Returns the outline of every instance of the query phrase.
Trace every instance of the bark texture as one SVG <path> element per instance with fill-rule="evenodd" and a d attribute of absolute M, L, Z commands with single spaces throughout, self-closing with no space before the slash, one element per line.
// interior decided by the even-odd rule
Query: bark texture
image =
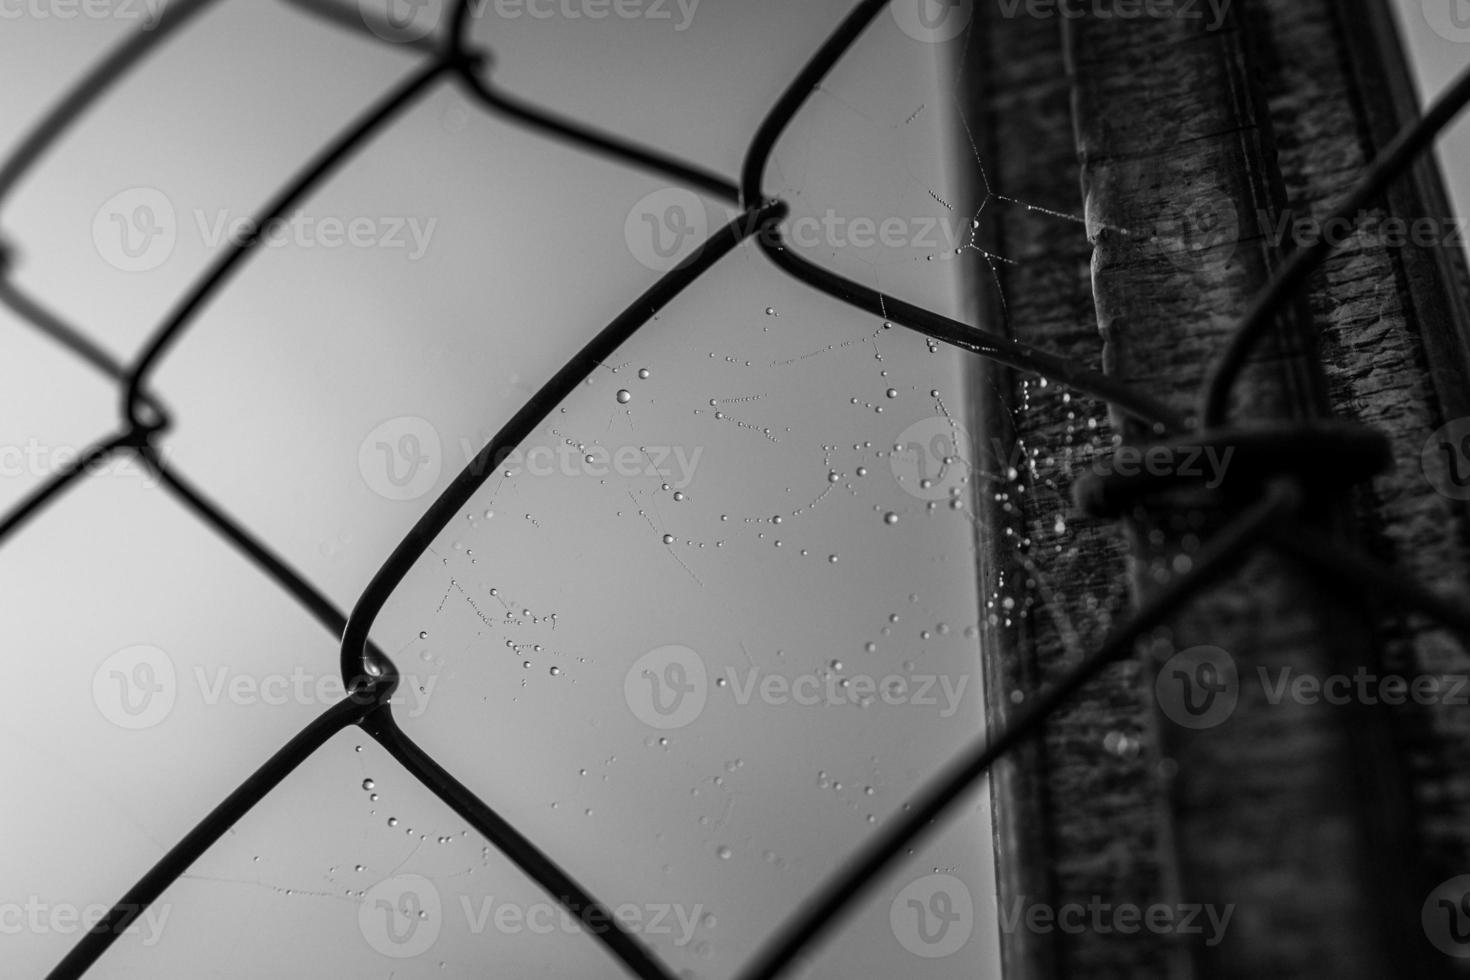
<path fill-rule="evenodd" d="M 1467 649 L 1434 623 L 1329 585 L 1265 549 L 1054 718 L 1044 735 L 994 774 L 1001 907 L 1203 903 L 1232 911 L 1224 942 L 1207 946 L 1200 936 L 1094 930 L 1003 935 L 1009 977 L 1363 977 L 1465 975 L 1468 961 L 1446 957 L 1426 939 L 1420 908 L 1438 882 L 1470 870 L 1470 711 L 1454 705 L 1308 704 L 1272 698 L 1264 679 L 1306 675 L 1470 675 Z M 977 313 L 1025 340 L 1104 367 L 1186 412 L 1195 407 L 1206 373 L 1251 299 L 1283 261 L 1282 218 L 1326 214 L 1413 111 L 1413 95 L 1383 0 L 1254 0 L 1233 5 L 1219 30 L 1184 16 L 1062 19 L 1004 15 L 997 5 L 977 4 L 969 123 L 985 166 L 982 245 L 1006 259 L 977 299 Z M 1434 168 L 1426 163 L 1387 198 L 1278 325 L 1236 389 L 1235 418 L 1274 427 L 1329 414 L 1375 426 L 1391 439 L 1397 468 L 1369 485 L 1313 498 L 1309 521 L 1442 591 L 1466 594 L 1467 504 L 1440 495 L 1420 456 L 1438 427 L 1468 414 L 1464 255 L 1455 248 L 1395 247 L 1374 229 L 1388 215 L 1452 222 Z M 1124 525 L 1079 519 L 1067 506 L 1072 482 L 1116 433 L 1134 445 L 1150 438 L 1091 400 L 981 365 L 980 453 L 986 480 L 981 579 L 992 603 L 986 662 L 992 725 L 1090 649 L 1119 617 L 1157 591 L 1231 514 L 1229 505 L 1197 497 L 1155 500 Z M 1178 724 L 1156 696 L 1157 671 L 1178 652 L 1205 645 L 1226 650 L 1238 669 L 1239 703 L 1223 724 L 1198 731 Z"/>

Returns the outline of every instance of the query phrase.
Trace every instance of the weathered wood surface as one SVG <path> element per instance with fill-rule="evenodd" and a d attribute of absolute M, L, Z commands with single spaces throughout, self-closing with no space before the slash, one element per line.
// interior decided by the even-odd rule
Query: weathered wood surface
<path fill-rule="evenodd" d="M 1043 738 L 998 771 L 993 783 L 1003 909 L 1016 904 L 1199 902 L 1235 906 L 1226 941 L 1215 947 L 1148 934 L 1003 935 L 1009 977 L 1367 977 L 1444 975 L 1466 966 L 1430 948 L 1419 925 L 1420 904 L 1439 880 L 1470 871 L 1470 712 L 1463 708 L 1268 704 L 1256 668 L 1322 675 L 1365 670 L 1402 674 L 1470 674 L 1466 650 L 1434 625 L 1338 591 L 1267 553 L 1177 618 L 1135 664 L 1119 666 L 1052 722 Z M 1008 258 L 997 294 L 981 297 L 979 315 L 1004 320 L 1013 335 L 1107 368 L 1184 409 L 1193 408 L 1207 365 L 1281 256 L 1259 219 L 1326 212 L 1413 109 L 1382 0 L 1258 0 L 1234 6 L 1223 31 L 1181 21 L 1007 18 L 978 4 L 972 122 L 996 194 L 1088 219 L 1086 227 L 995 199 L 986 213 L 985 244 Z M 1238 390 L 1237 415 L 1258 421 L 1311 416 L 1325 410 L 1379 427 L 1392 438 L 1398 469 L 1355 494 L 1313 503 L 1325 526 L 1432 585 L 1466 591 L 1467 506 L 1438 495 L 1420 469 L 1420 448 L 1439 424 L 1469 414 L 1462 255 L 1396 246 L 1363 234 L 1327 265 L 1297 314 L 1284 321 Z M 1015 701 L 1076 660 L 1126 608 L 1127 540 L 1119 526 L 1064 518 L 1071 478 L 1109 428 L 1103 407 L 982 367 L 982 444 L 999 496 L 982 516 L 984 588 L 998 602 L 986 649 L 992 724 L 1003 724 Z M 1172 652 L 1203 644 L 1226 648 L 1241 668 L 1240 706 L 1223 726 L 1193 733 L 1156 711 L 1152 673 Z M 1131 527 L 1134 594 L 1145 598 L 1225 515 L 1194 506 L 1143 513 Z M 1431 166 L 1390 195 L 1390 214 L 1449 218 Z"/>
<path fill-rule="evenodd" d="M 991 724 L 999 728 L 1019 705 L 1012 696 L 1038 690 L 1078 661 L 1130 607 L 1124 530 L 1115 524 L 1073 520 L 1070 494 L 1073 468 L 1111 430 L 1106 406 L 978 361 L 976 382 L 983 423 L 978 438 L 985 501 L 982 582 L 992 621 L 985 638 Z M 1092 301 L 1090 262 L 1072 123 L 1071 91 L 1056 21 L 1001 17 L 996 5 L 976 4 L 974 67 L 979 91 L 971 126 L 996 194 L 982 212 L 985 247 L 1013 263 L 996 264 L 1002 286 L 986 291 L 979 317 L 1005 323 L 1011 335 L 1094 365 L 1101 362 L 1103 346 Z M 1102 896 L 1145 905 L 1156 892 L 1158 840 L 1147 758 L 1136 750 L 1148 723 L 1148 704 L 1138 697 L 1138 665 L 1119 664 L 1049 724 L 1045 736 L 999 766 L 993 778 L 1002 911 L 1033 903 L 1054 907 Z M 1093 932 L 1036 934 L 1022 929 L 1001 937 L 1007 977 L 1165 976 L 1163 949 Z M 989 284 L 990 268 L 981 268 L 978 279 Z M 1059 218 L 1012 201 L 1071 217 Z"/>

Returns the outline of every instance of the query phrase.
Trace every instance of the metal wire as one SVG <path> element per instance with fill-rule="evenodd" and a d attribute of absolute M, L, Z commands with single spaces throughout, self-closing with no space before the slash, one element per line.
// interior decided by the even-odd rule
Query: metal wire
<path fill-rule="evenodd" d="M 632 975 L 649 980 L 673 980 L 673 975 L 571 876 L 410 740 L 394 721 L 388 701 L 400 680 L 397 667 L 369 638 L 373 621 L 419 557 L 500 463 L 599 365 L 671 300 L 749 237 L 782 270 L 815 289 L 936 340 L 1072 387 L 1152 425 L 1154 435 L 1210 439 L 1253 448 L 1260 464 L 1248 486 L 1228 488 L 1242 515 L 1203 547 L 1191 572 L 1172 581 L 1054 686 L 1037 694 L 1015 723 L 957 756 L 910 804 L 906 817 L 871 842 L 798 910 L 741 974 L 741 980 L 773 980 L 830 930 L 906 849 L 925 836 L 1001 755 L 1038 732 L 1053 712 L 1109 665 L 1131 654 L 1135 643 L 1259 546 L 1271 547 L 1346 587 L 1369 586 L 1470 636 L 1470 618 L 1454 603 L 1294 522 L 1310 475 L 1330 461 L 1339 482 L 1367 478 L 1382 461 L 1381 445 L 1363 431 L 1288 428 L 1275 435 L 1222 430 L 1228 395 L 1256 340 L 1333 250 L 1325 240 L 1297 253 L 1252 305 L 1212 375 L 1197 429 L 1172 409 L 1101 372 L 877 292 L 815 265 L 785 247 L 778 230 L 787 205 L 762 195 L 763 174 L 779 138 L 811 93 L 889 1 L 863 0 L 836 28 L 769 111 L 751 142 L 738 185 L 705 169 L 521 101 L 485 78 L 490 56 L 469 46 L 471 0 L 457 0 L 448 32 L 403 47 L 424 55 L 422 64 L 321 151 L 260 211 L 258 229 L 316 190 L 361 146 L 436 83 L 452 78 L 487 110 L 591 153 L 676 180 L 744 210 L 604 328 L 534 395 L 433 504 L 383 563 L 348 616 L 162 457 L 157 441 L 170 430 L 171 418 L 146 384 L 155 367 L 258 246 L 259 236 L 236 242 L 194 285 L 153 334 L 136 363 L 124 365 L 9 282 L 12 252 L 0 242 L 0 303 L 120 385 L 122 430 L 101 440 L 0 518 L 0 544 L 108 456 L 131 451 L 158 476 L 163 487 L 341 639 L 340 668 L 349 693 L 280 749 L 159 860 L 48 975 L 54 978 L 79 978 L 132 922 L 248 811 L 335 734 L 357 725 L 581 922 Z M 69 127 L 121 78 L 214 0 L 180 0 L 164 9 L 159 24 L 125 42 L 82 79 L 0 165 L 0 204 Z M 1338 211 L 1349 220 L 1427 149 L 1470 99 L 1470 71 L 1425 116 L 1390 145 Z M 288 5 L 381 44 L 385 38 L 355 10 L 320 0 L 284 0 Z M 1157 486 L 1095 481 L 1078 487 L 1082 503 L 1105 501 L 1111 517 Z"/>

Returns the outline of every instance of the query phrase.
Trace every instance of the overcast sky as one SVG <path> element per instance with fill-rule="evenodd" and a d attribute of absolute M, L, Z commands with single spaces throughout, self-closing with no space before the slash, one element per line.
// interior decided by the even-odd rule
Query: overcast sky
<path fill-rule="evenodd" d="M 972 530 L 961 461 L 941 471 L 937 454 L 966 410 L 959 356 L 812 293 L 745 247 L 690 289 L 554 415 L 512 477 L 495 476 L 390 603 L 374 634 L 409 676 L 399 717 L 414 737 L 609 904 L 634 906 L 657 953 L 691 977 L 725 977 L 938 766 L 980 732 Z M 155 377 L 178 422 L 166 456 L 346 608 L 434 495 L 537 386 L 726 212 L 644 175 L 514 129 L 438 88 L 317 193 L 202 315 Z M 0 727 L 5 784 L 0 901 L 31 924 L 0 937 L 8 971 L 32 977 L 55 963 L 77 938 L 57 912 L 110 902 L 226 793 L 331 699 L 335 640 L 132 467 L 114 466 L 89 480 L 8 544 L 0 564 L 13 697 Z M 308 154 L 415 64 L 411 55 L 350 38 L 279 3 L 221 3 L 106 99 L 18 190 L 0 220 L 19 257 L 18 283 L 121 357 L 129 357 L 230 234 Z M 170 890 L 155 916 L 98 966 L 107 977 L 422 976 L 608 977 L 606 954 L 584 937 L 536 934 L 545 898 L 368 741 L 350 734 L 330 744 Z M 484 15 L 475 26 L 506 89 L 733 174 L 765 109 L 850 3 L 843 0 L 640 5 L 629 19 Z M 949 313 L 957 312 L 954 249 L 969 231 L 960 181 L 943 153 L 954 105 L 936 92 L 937 46 L 915 22 L 880 18 L 782 142 L 767 187 L 792 199 L 804 250 L 852 276 Z M 975 801 L 886 883 L 814 965 L 814 977 L 973 978 L 994 948 L 987 819 Z M 0 371 L 0 503 L 15 502 L 71 452 L 114 429 L 117 395 L 105 381 L 5 313 Z M 0 141 L 11 145 L 73 79 L 139 21 L 56 17 L 42 4 L 0 29 Z M 675 717 L 650 713 L 646 683 L 674 666 L 704 668 L 703 707 Z M 918 911 L 964 915 L 938 944 L 915 937 Z M 431 914 L 417 927 L 400 916 L 416 900 Z"/>

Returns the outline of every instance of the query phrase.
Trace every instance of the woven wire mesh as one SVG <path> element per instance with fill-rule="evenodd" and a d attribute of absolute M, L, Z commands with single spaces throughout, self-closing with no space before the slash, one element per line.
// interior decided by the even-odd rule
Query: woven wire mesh
<path fill-rule="evenodd" d="M 340 670 L 349 694 L 290 740 L 158 861 L 72 949 L 51 976 L 78 977 L 232 825 L 335 734 L 356 725 L 555 899 L 634 976 L 667 980 L 674 975 L 597 899 L 409 738 L 396 723 L 389 701 L 401 680 L 395 663 L 368 638 L 374 620 L 416 561 L 502 461 L 586 378 L 672 299 L 742 243 L 750 239 L 777 267 L 816 290 L 928 337 L 1103 399 L 1121 413 L 1148 425 L 1164 447 L 1181 439 L 1231 446 L 1243 453 L 1255 490 L 1232 525 L 1202 547 L 1190 570 L 1167 585 L 1060 681 L 1032 698 L 1013 724 L 959 755 L 803 907 L 797 910 L 741 974 L 742 980 L 767 980 L 786 972 L 905 850 L 931 831 L 997 758 L 1039 730 L 1051 713 L 1257 546 L 1271 546 L 1344 586 L 1365 583 L 1470 635 L 1470 614 L 1324 537 L 1288 523 L 1304 502 L 1301 474 L 1314 471 L 1342 484 L 1369 476 L 1387 454 L 1377 434 L 1331 423 L 1295 424 L 1268 431 L 1229 428 L 1228 397 L 1253 348 L 1332 249 L 1325 239 L 1296 251 L 1246 314 L 1214 371 L 1194 422 L 1101 372 L 883 294 L 815 265 L 785 246 L 780 229 L 788 207 L 763 193 L 763 178 L 776 143 L 809 96 L 889 1 L 859 2 L 791 82 L 752 137 L 739 182 L 522 102 L 486 80 L 487 54 L 469 44 L 473 0 L 458 0 L 443 35 L 412 42 L 422 64 L 322 149 L 257 213 L 253 228 L 266 228 L 313 192 L 369 139 L 436 85 L 456 82 L 484 108 L 562 141 L 662 176 L 736 207 L 741 212 L 598 333 L 540 389 L 437 499 L 383 564 L 348 615 L 333 606 L 324 595 L 165 460 L 158 444 L 173 424 L 166 407 L 149 389 L 149 378 L 209 300 L 244 264 L 262 240 L 257 233 L 234 242 L 178 302 L 135 361 L 126 365 L 16 288 L 0 250 L 0 302 L 118 384 L 121 426 L 35 490 L 0 520 L 1 543 L 109 456 L 133 453 L 174 497 L 243 554 L 341 641 Z M 79 115 L 174 32 L 209 7 L 213 0 L 179 0 L 153 29 L 124 43 L 82 80 L 0 166 L 0 202 Z M 1380 156 L 1361 185 L 1336 208 L 1332 218 L 1351 221 L 1424 152 L 1470 98 L 1468 74 Z M 1144 494 L 1181 482 L 1182 473 L 1133 479 L 1079 480 L 1079 501 L 1095 513 L 1122 517 Z M 292 6 L 379 39 L 393 37 L 393 27 L 355 9 L 308 0 L 291 0 Z"/>

